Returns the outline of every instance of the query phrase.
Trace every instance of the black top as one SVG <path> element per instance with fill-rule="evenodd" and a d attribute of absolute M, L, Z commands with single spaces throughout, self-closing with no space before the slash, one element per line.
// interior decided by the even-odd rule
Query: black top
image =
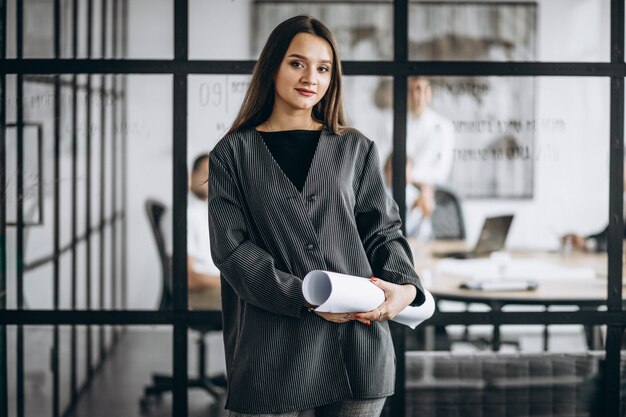
<path fill-rule="evenodd" d="M 320 136 L 321 131 L 315 130 L 287 130 L 289 131 L 267 132 L 259 132 L 271 154 L 281 169 L 298 190 L 301 192 L 304 186 L 310 166 L 314 156 Z"/>

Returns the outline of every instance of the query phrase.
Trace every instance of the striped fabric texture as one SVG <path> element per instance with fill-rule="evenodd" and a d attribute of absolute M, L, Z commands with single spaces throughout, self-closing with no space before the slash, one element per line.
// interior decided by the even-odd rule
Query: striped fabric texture
<path fill-rule="evenodd" d="M 310 270 L 321 269 L 365 277 L 374 276 L 398 284 L 412 284 L 419 288 L 413 306 L 424 302 L 422 287 L 414 268 L 410 249 L 400 230 L 401 222 L 397 205 L 387 196 L 379 168 L 375 144 L 355 129 L 339 136 L 323 128 L 303 190 L 299 192 L 273 159 L 259 132 L 251 128 L 228 135 L 221 139 L 210 154 L 209 195 L 209 224 L 212 258 L 221 272 L 225 352 L 229 386 L 226 408 L 236 412 L 253 414 L 278 413 L 307 409 L 351 398 L 363 399 L 390 396 L 394 389 L 395 359 L 388 322 L 375 322 L 368 326 L 356 321 L 343 324 L 329 322 L 303 308 L 302 279 Z"/>

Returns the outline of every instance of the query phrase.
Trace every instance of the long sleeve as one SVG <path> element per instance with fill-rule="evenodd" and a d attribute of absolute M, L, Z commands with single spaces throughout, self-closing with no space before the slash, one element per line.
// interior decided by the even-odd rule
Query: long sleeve
<path fill-rule="evenodd" d="M 367 153 L 356 194 L 355 215 L 360 237 L 372 268 L 374 275 L 382 279 L 398 284 L 414 284 L 418 290 L 416 298 L 410 305 L 420 305 L 424 302 L 425 298 L 422 286 L 414 268 L 411 251 L 409 246 L 401 231 L 401 221 L 396 203 L 387 195 L 378 165 L 378 154 L 374 143 L 372 142 Z"/>
<path fill-rule="evenodd" d="M 302 292 L 302 282 L 300 278 L 275 268 L 273 256 L 249 240 L 250 238 L 245 217 L 242 210 L 240 194 L 232 177 L 225 164 L 219 160 L 212 152 L 210 158 L 209 187 L 209 233 L 212 259 L 224 278 L 231 286 L 240 298 L 255 306 L 278 314 L 296 317 L 300 317 L 304 303 Z"/>

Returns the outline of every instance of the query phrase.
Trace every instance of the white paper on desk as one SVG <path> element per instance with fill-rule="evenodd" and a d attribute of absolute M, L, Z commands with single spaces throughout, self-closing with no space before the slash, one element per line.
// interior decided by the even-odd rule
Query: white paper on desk
<path fill-rule="evenodd" d="M 385 301 L 384 291 L 365 278 L 327 271 L 315 270 L 308 273 L 303 280 L 303 295 L 310 304 L 319 306 L 314 310 L 321 312 L 343 313 L 348 312 L 364 312 L 373 310 Z M 425 297 L 425 302 L 419 307 L 408 306 L 392 320 L 408 326 L 413 329 L 422 322 L 431 317 L 434 312 L 435 306 L 434 299 L 428 291 L 424 289 Z"/>
<path fill-rule="evenodd" d="M 437 274 L 449 274 L 473 280 L 501 279 L 506 280 L 535 280 L 539 281 L 556 280 L 570 281 L 575 280 L 593 280 L 596 274 L 593 268 L 580 266 L 573 267 L 560 265 L 556 263 L 544 260 L 527 258 L 513 259 L 503 262 L 497 262 L 488 258 L 467 260 L 443 259 L 437 265 L 436 270 Z"/>

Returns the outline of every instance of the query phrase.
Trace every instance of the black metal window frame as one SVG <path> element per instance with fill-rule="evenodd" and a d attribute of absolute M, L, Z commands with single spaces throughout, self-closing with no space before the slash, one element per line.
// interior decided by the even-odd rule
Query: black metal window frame
<path fill-rule="evenodd" d="M 393 78 L 394 114 L 393 146 L 395 150 L 393 158 L 393 188 L 396 201 L 405 202 L 404 179 L 407 95 L 406 86 L 410 75 L 462 76 L 466 75 L 531 77 L 547 76 L 608 77 L 610 82 L 610 167 L 607 311 L 543 312 L 487 312 L 439 313 L 427 322 L 433 325 L 462 324 L 568 324 L 607 325 L 606 354 L 604 388 L 606 415 L 618 415 L 620 411 L 620 349 L 626 318 L 622 311 L 622 253 L 624 221 L 622 217 L 624 126 L 624 79 L 626 72 L 624 57 L 625 20 L 623 0 L 611 0 L 610 62 L 510 62 L 410 61 L 408 55 L 408 22 L 409 0 L 394 0 L 394 61 L 343 61 L 343 69 L 346 76 L 389 76 Z M 29 265 L 18 262 L 18 309 L 6 310 L 6 212 L 4 204 L 0 208 L 0 314 L 0 352 L 6 353 L 6 325 L 16 325 L 18 329 L 18 368 L 23 365 L 23 335 L 20 331 L 24 325 L 53 325 L 55 330 L 54 342 L 58 345 L 58 325 L 72 326 L 137 325 L 165 324 L 173 326 L 173 366 L 174 370 L 173 415 L 187 415 L 187 330 L 190 325 L 202 323 L 210 313 L 187 310 L 187 280 L 176 280 L 173 287 L 174 308 L 170 311 L 131 311 L 126 309 L 127 226 L 124 215 L 127 211 L 125 181 L 128 174 L 128 163 L 125 150 L 126 140 L 122 131 L 121 168 L 123 209 L 107 222 L 100 206 L 100 225 L 93 231 L 89 226 L 85 236 L 73 236 L 72 246 L 61 249 L 56 238 L 52 256 Z M 188 60 L 189 0 L 174 0 L 174 60 L 127 59 L 126 41 L 128 14 L 124 6 L 120 24 L 123 50 L 109 58 L 91 59 L 91 30 L 88 31 L 88 59 L 60 59 L 60 0 L 54 0 L 55 30 L 55 59 L 23 59 L 21 52 L 23 44 L 21 2 L 17 1 L 17 59 L 6 59 L 6 0 L 0 0 L 0 27 L 3 33 L 0 51 L 0 185 L 6 182 L 6 107 L 6 75 L 17 74 L 17 97 L 22 97 L 25 74 L 53 74 L 55 89 L 55 119 L 59 120 L 61 74 L 88 74 L 87 94 L 90 95 L 92 74 L 117 74 L 115 84 L 121 74 L 168 74 L 173 76 L 173 185 L 173 223 L 174 232 L 173 273 L 177 276 L 187 276 L 185 227 L 187 198 L 187 98 L 188 76 L 194 74 L 250 74 L 255 62 L 248 60 Z M 87 310 L 75 310 L 75 296 L 72 310 L 59 310 L 58 285 L 58 257 L 64 251 L 74 251 L 78 240 L 99 232 L 102 240 L 105 224 L 114 224 L 121 220 L 121 291 L 123 295 L 118 310 L 94 311 L 88 296 Z M 26 310 L 21 303 L 24 269 L 53 261 L 55 278 L 54 310 Z M 400 326 L 392 326 L 398 365 L 396 394 L 390 402 L 391 415 L 404 415 L 404 332 Z M 0 357 L 0 404 L 7 404 L 6 359 Z M 126 116 L 125 79 L 123 75 L 120 83 L 122 116 Z M 19 209 L 17 215 L 17 246 L 24 244 L 20 229 L 24 222 Z M 23 415 L 23 392 L 18 385 L 18 417 Z M 102 26 L 103 58 L 106 50 L 105 20 Z M 18 156 L 23 152 L 22 137 L 18 130 Z M 78 396 L 78 388 L 72 375 L 73 400 Z M 128 3 L 121 0 L 110 0 L 115 8 Z M 52 412 L 58 416 L 58 392 Z M 0 201 L 6 201 L 4 187 L 0 187 Z M 55 188 L 56 211 L 58 212 L 59 189 Z M 8 409 L 0 406 L 0 417 L 8 415 Z M 72 281 L 75 289 L 76 270 L 73 264 Z M 91 290 L 91 279 L 87 271 L 87 287 Z M 59 159 L 58 144 L 55 148 L 55 162 Z M 22 116 L 18 99 L 18 125 Z M 401 216 L 405 215 L 405 204 L 400 204 Z M 72 51 L 76 57 L 76 32 Z M 100 349 L 100 356 L 103 361 L 107 353 Z M 89 14 L 90 20 L 92 0 L 88 0 Z M 95 372 L 89 364 L 89 377 Z M 102 0 L 104 12 L 108 0 Z M 22 180 L 18 177 L 18 194 Z M 75 75 L 72 81 L 75 95 Z M 54 171 L 58 179 L 58 165 Z"/>

